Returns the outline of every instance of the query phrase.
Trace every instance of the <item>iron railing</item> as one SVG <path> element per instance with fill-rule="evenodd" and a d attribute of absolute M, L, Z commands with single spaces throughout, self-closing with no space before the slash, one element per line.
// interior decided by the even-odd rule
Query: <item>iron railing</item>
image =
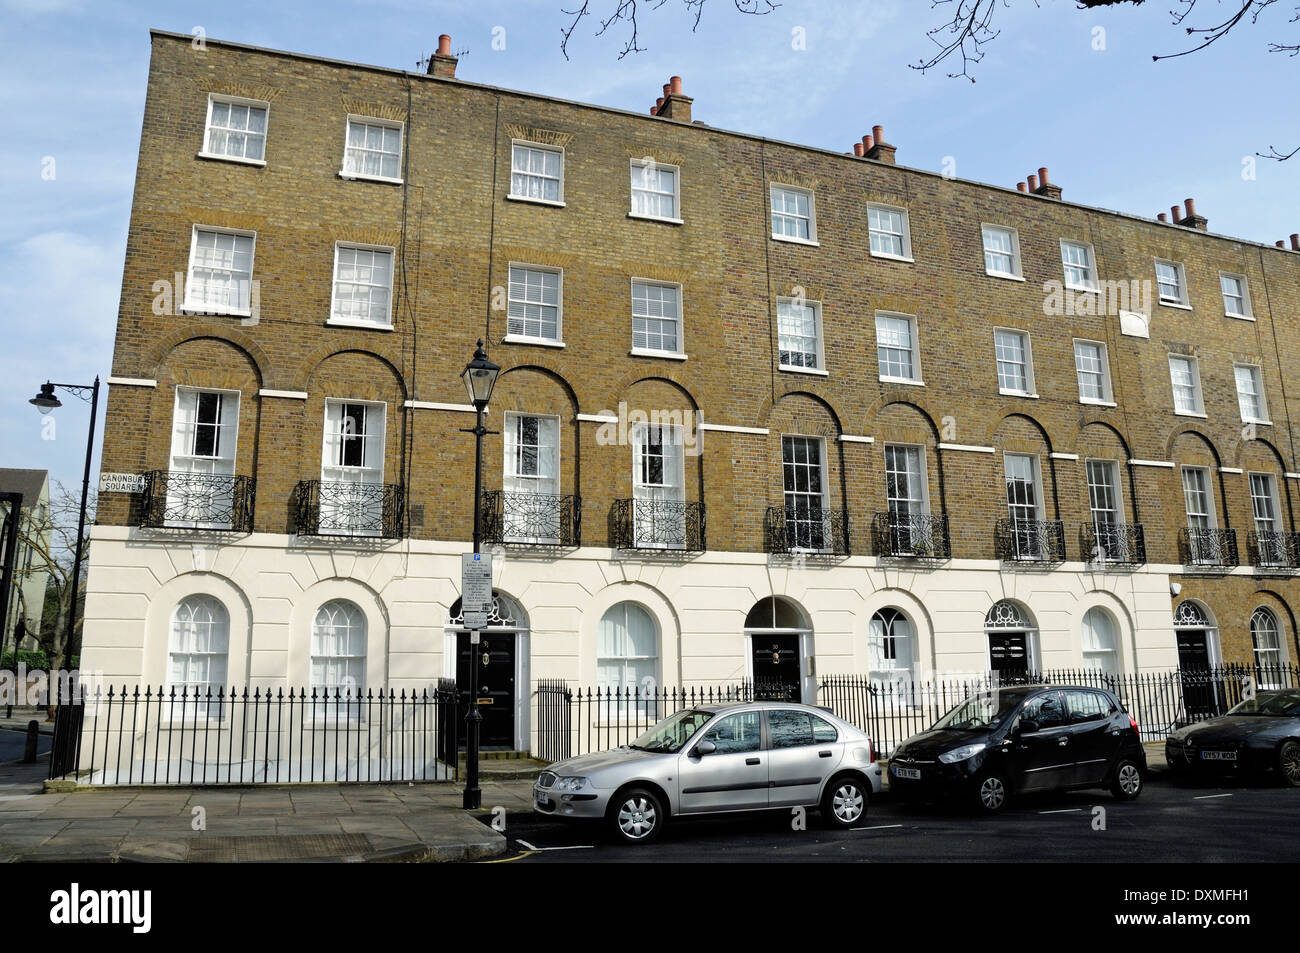
<path fill-rule="evenodd" d="M 443 679 L 433 690 L 368 690 L 355 696 L 341 689 L 294 689 L 182 687 L 82 688 L 73 704 L 59 707 L 49 776 L 90 785 L 167 784 L 203 785 L 276 783 L 283 784 L 454 780 L 457 775 L 456 736 L 458 705 L 454 685 Z"/>
<path fill-rule="evenodd" d="M 1087 522 L 1081 526 L 1081 538 L 1084 561 L 1096 566 L 1111 564 L 1126 566 L 1144 565 L 1147 561 L 1144 531 L 1142 524 L 1102 523 Z"/>
<path fill-rule="evenodd" d="M 998 558 L 1004 562 L 1025 563 L 1059 563 L 1065 560 L 1064 526 L 1061 520 L 1017 520 L 1003 518 L 998 520 L 995 529 L 995 547 Z"/>
<path fill-rule="evenodd" d="M 228 530 L 241 533 L 252 533 L 256 481 L 252 477 L 154 470 L 146 473 L 138 525 L 147 528 L 191 528 Z"/>
<path fill-rule="evenodd" d="M 403 486 L 392 484 L 370 484 L 357 482 L 310 480 L 298 482 L 294 503 L 296 532 L 300 535 L 321 536 L 371 537 L 386 539 L 402 538 L 405 534 L 405 495 Z"/>
<path fill-rule="evenodd" d="M 702 502 L 620 499 L 613 502 L 609 515 L 610 544 L 612 548 L 626 550 L 659 550 L 697 553 L 705 551 L 705 508 Z"/>
<path fill-rule="evenodd" d="M 581 545 L 581 498 L 575 495 L 560 496 L 547 494 L 515 493 L 496 490 L 484 493 L 482 506 L 483 524 L 483 539 L 486 543 L 571 547 Z"/>
<path fill-rule="evenodd" d="M 918 514 L 895 512 L 879 512 L 874 515 L 872 527 L 876 554 L 884 557 L 923 560 L 945 560 L 951 557 L 951 546 L 947 514 Z"/>
<path fill-rule="evenodd" d="M 789 554 L 794 553 L 841 556 L 851 555 L 848 513 L 841 510 L 826 510 L 816 507 L 786 505 L 768 507 L 765 514 L 764 525 L 765 551 L 774 554 Z"/>
<path fill-rule="evenodd" d="M 1300 533 L 1276 531 L 1251 531 L 1248 535 L 1248 543 L 1252 564 L 1258 568 L 1291 569 L 1300 568 Z"/>
<path fill-rule="evenodd" d="M 1230 568 L 1239 565 L 1236 530 L 1220 528 L 1184 528 L 1180 534 L 1180 556 L 1184 565 L 1191 566 Z"/>

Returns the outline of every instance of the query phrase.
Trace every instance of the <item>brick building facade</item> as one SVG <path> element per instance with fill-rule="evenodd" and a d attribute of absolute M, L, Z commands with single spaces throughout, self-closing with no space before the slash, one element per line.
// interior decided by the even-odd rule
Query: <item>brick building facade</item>
<path fill-rule="evenodd" d="M 108 406 L 103 469 L 152 475 L 148 492 L 102 495 L 93 541 L 83 664 L 115 681 L 295 685 L 338 682 L 420 688 L 456 672 L 459 559 L 470 538 L 474 438 L 460 373 L 480 336 L 503 371 L 491 402 L 484 474 L 501 609 L 491 631 L 509 673 L 494 743 L 527 746 L 530 686 L 543 677 L 589 684 L 727 682 L 797 670 L 795 688 L 811 701 L 818 677 L 840 671 L 903 678 L 1007 668 L 1102 667 L 1127 673 L 1219 662 L 1296 661 L 1299 469 L 1289 389 L 1300 376 L 1300 251 L 1211 234 L 1190 201 L 1167 222 L 1069 204 L 1043 169 L 1021 191 L 900 167 L 878 129 L 847 155 L 720 130 L 692 120 L 692 102 L 675 82 L 647 115 L 467 83 L 444 45 L 427 74 L 362 66 L 155 31 Z"/>

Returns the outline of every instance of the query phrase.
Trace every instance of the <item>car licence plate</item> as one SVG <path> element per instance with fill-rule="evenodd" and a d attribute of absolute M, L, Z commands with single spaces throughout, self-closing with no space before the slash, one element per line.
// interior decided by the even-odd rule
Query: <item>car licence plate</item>
<path fill-rule="evenodd" d="M 535 795 L 535 800 L 538 805 L 549 805 L 550 801 L 549 796 L 547 793 L 539 791 Z"/>
<path fill-rule="evenodd" d="M 894 765 L 893 770 L 894 776 L 905 779 L 918 780 L 921 778 L 921 770 L 914 768 L 908 768 Z"/>
<path fill-rule="evenodd" d="M 1237 761 L 1237 752 L 1233 751 L 1221 751 L 1205 750 L 1200 753 L 1200 757 L 1204 760 L 1219 761 Z"/>

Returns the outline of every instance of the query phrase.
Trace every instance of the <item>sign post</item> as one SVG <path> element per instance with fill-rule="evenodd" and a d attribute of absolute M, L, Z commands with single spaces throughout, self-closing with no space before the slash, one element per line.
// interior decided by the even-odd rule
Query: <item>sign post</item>
<path fill-rule="evenodd" d="M 487 628 L 492 602 L 492 553 L 467 553 L 462 555 L 462 578 L 461 601 L 464 628 L 470 631 L 470 644 L 480 644 L 480 630 Z"/>

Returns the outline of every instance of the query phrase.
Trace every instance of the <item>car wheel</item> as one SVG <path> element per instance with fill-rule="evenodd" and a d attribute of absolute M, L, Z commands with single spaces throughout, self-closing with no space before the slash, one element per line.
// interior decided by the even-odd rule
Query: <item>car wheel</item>
<path fill-rule="evenodd" d="M 659 798 L 649 790 L 642 788 L 630 788 L 617 796 L 609 813 L 610 826 L 617 839 L 623 843 L 636 844 L 646 844 L 657 838 L 666 822 L 666 811 Z"/>
<path fill-rule="evenodd" d="M 1111 787 L 1111 792 L 1116 799 L 1128 801 L 1135 800 L 1141 794 L 1143 787 L 1142 773 L 1138 765 L 1132 760 L 1125 758 L 1120 760 L 1116 766 Z"/>
<path fill-rule="evenodd" d="M 1293 787 L 1300 786 L 1300 743 L 1293 740 L 1284 743 L 1278 751 L 1278 769 L 1280 778 L 1283 784 Z"/>
<path fill-rule="evenodd" d="M 828 824 L 837 828 L 846 829 L 853 827 L 865 818 L 868 806 L 869 794 L 866 785 L 858 778 L 846 775 L 833 779 L 825 791 L 820 808 L 822 816 Z"/>
<path fill-rule="evenodd" d="M 1005 808 L 1010 795 L 1010 791 L 1005 778 L 997 772 L 990 772 L 981 776 L 977 782 L 975 804 L 982 813 L 989 814 L 998 814 Z"/>

